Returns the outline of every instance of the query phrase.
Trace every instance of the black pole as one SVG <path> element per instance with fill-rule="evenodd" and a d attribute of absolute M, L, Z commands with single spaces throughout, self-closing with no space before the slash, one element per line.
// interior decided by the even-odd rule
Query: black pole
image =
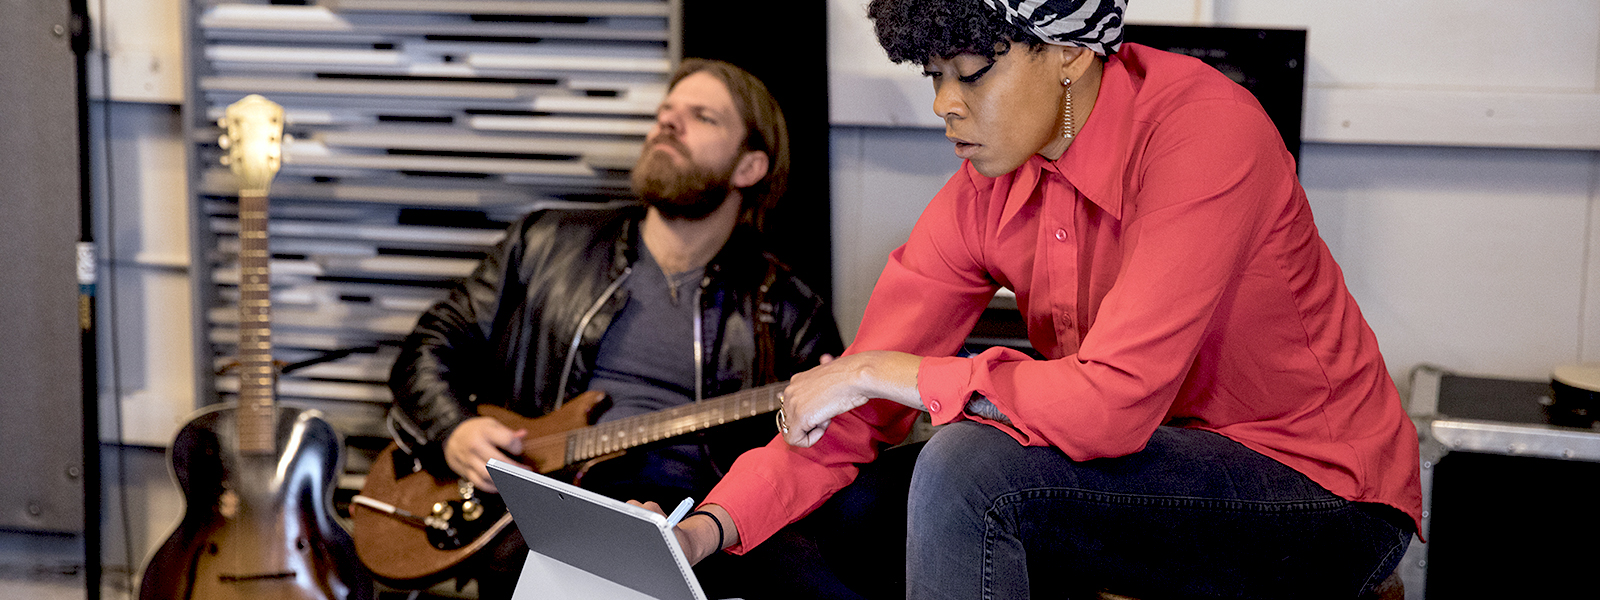
<path fill-rule="evenodd" d="M 87 0 L 70 0 L 72 45 L 75 56 L 78 114 L 78 149 L 80 205 L 80 230 L 78 250 L 80 347 L 82 355 L 81 389 L 83 424 L 83 464 L 85 583 L 86 599 L 93 600 L 101 598 L 102 577 L 101 502 L 97 348 L 95 321 L 96 254 L 93 241 L 91 156 L 89 117 L 89 86 L 87 68 L 87 56 L 91 47 L 91 34 Z"/>

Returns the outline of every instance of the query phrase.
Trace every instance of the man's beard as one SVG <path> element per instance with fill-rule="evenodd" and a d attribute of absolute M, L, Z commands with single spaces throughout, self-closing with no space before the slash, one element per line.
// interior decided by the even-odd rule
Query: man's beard
<path fill-rule="evenodd" d="M 695 164 L 686 147 L 674 137 L 663 135 L 649 141 L 631 176 L 632 189 L 639 199 L 668 219 L 697 220 L 705 218 L 721 206 L 732 190 L 731 181 L 734 165 L 730 164 L 720 171 Z M 684 158 L 684 167 L 677 166 L 669 155 L 653 150 L 657 144 L 668 144 Z"/>

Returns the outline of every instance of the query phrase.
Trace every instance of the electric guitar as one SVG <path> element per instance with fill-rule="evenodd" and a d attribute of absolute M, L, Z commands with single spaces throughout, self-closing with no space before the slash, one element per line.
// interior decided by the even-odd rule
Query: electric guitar
<path fill-rule="evenodd" d="M 318 414 L 275 404 L 275 374 L 271 351 L 267 191 L 281 160 L 283 108 L 258 95 L 251 95 L 229 106 L 220 124 L 228 131 L 218 142 L 228 153 L 223 159 L 240 181 L 238 401 L 204 408 L 177 433 L 170 454 L 174 475 L 184 494 L 187 509 L 181 522 L 145 566 L 139 599 L 245 599 L 366 600 L 374 595 L 370 576 L 355 557 L 349 535 L 338 521 L 331 501 L 343 461 L 342 436 Z"/>
<path fill-rule="evenodd" d="M 354 498 L 351 508 L 357 554 L 379 580 L 397 588 L 420 589 L 455 575 L 455 568 L 481 550 L 512 521 L 498 495 L 476 492 L 471 483 L 453 477 L 443 478 L 416 466 L 392 443 L 375 459 L 360 494 Z M 784 381 L 694 403 L 590 426 L 590 411 L 604 399 L 599 391 L 584 392 L 548 415 L 531 419 L 494 405 L 478 406 L 479 415 L 492 417 L 511 428 L 528 430 L 521 455 L 513 457 L 539 473 L 565 471 L 650 443 L 776 411 L 781 405 L 778 395 L 788 383 Z"/>

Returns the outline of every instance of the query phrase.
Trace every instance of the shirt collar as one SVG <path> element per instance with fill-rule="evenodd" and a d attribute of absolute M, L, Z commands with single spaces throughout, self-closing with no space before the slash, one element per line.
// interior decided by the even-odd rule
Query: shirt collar
<path fill-rule="evenodd" d="M 1130 75 L 1119 53 L 1108 58 L 1103 71 L 1101 86 L 1090 117 L 1062 157 L 1053 162 L 1036 154 L 1030 161 L 1030 170 L 1042 169 L 1054 172 L 1064 178 L 1081 194 L 1114 218 L 1121 219 L 1124 200 L 1124 162 L 1131 154 L 1131 126 L 1135 92 Z"/>

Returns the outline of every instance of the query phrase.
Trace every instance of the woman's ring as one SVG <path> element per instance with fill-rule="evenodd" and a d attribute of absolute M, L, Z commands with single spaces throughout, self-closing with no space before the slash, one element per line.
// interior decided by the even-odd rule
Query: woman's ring
<path fill-rule="evenodd" d="M 786 418 L 784 410 L 780 407 L 776 414 L 776 424 L 779 431 L 784 434 L 788 433 L 789 429 L 786 422 Z"/>

